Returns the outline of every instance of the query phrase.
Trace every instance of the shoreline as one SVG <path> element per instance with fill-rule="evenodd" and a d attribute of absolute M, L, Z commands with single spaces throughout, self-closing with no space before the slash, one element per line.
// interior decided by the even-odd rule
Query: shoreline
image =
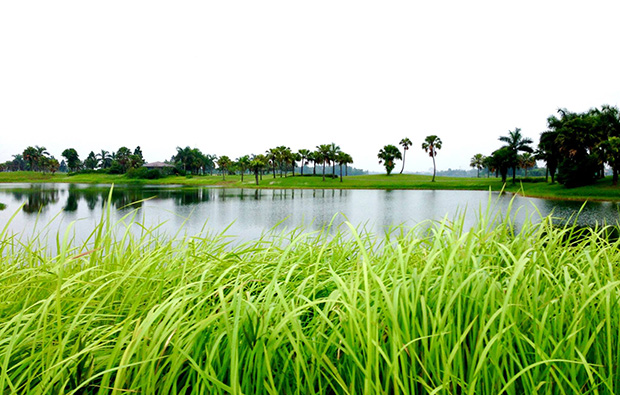
<path fill-rule="evenodd" d="M 0 184 L 8 184 L 27 183 L 31 184 L 56 183 L 102 185 L 147 186 L 239 188 L 254 189 L 312 189 L 411 190 L 487 191 L 512 193 L 522 197 L 561 201 L 620 202 L 620 187 L 611 185 L 611 177 L 600 180 L 594 185 L 570 189 L 565 188 L 558 184 L 548 184 L 542 179 L 536 182 L 522 182 L 502 184 L 499 178 L 475 178 L 437 177 L 435 182 L 431 182 L 431 176 L 415 175 L 369 175 L 344 177 L 344 183 L 338 178 L 327 178 L 323 181 L 321 176 L 298 175 L 272 178 L 270 174 L 264 176 L 260 184 L 256 185 L 253 176 L 245 176 L 242 183 L 239 175 L 228 175 L 226 180 L 222 180 L 221 176 L 173 176 L 154 180 L 130 179 L 122 175 L 94 174 L 79 174 L 70 176 L 65 174 L 47 174 L 27 172 L 0 173 Z"/>

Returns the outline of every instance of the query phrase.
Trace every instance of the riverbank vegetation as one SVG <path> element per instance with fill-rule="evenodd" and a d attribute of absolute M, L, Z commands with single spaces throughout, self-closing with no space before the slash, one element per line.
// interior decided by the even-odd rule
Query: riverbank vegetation
<path fill-rule="evenodd" d="M 102 151 L 96 155 L 92 150 L 83 162 L 74 148 L 63 150 L 64 160 L 60 163 L 48 153 L 45 147 L 29 146 L 22 153 L 13 156 L 13 160 L 0 164 L 0 181 L 20 176 L 20 171 L 28 170 L 41 174 L 17 181 L 54 179 L 57 172 L 87 181 L 118 179 L 117 175 L 123 175 L 132 183 L 159 183 L 158 179 L 167 184 L 238 184 L 235 175 L 239 176 L 244 185 L 244 176 L 253 177 L 254 185 L 266 186 L 331 188 L 329 180 L 337 178 L 344 188 L 360 188 L 367 183 L 358 180 L 345 183 L 343 178 L 368 173 L 351 167 L 354 159 L 334 143 L 317 145 L 315 150 L 303 149 L 295 151 L 286 146 L 271 147 L 262 154 L 245 155 L 234 160 L 226 155 L 219 156 L 202 153 L 199 148 L 179 147 L 169 161 L 145 163 L 140 146 L 132 150 L 122 146 L 115 152 Z M 547 121 L 549 130 L 542 133 L 537 148 L 533 146 L 533 139 L 523 136 L 519 127 L 498 139 L 505 144 L 488 156 L 474 154 L 469 165 L 477 170 L 476 174 L 479 179 L 481 170 L 486 169 L 487 177 L 492 173 L 501 180 L 501 187 L 494 188 L 497 182 L 487 181 L 484 189 L 524 190 L 526 195 L 550 197 L 567 196 L 600 199 L 618 199 L 615 194 L 609 193 L 606 181 L 599 183 L 605 176 L 607 170 L 612 176 L 612 185 L 617 185 L 620 169 L 620 113 L 618 108 L 604 105 L 599 109 L 595 108 L 583 113 L 573 113 L 565 109 L 558 110 L 559 116 L 551 115 Z M 575 192 L 556 193 L 557 188 L 536 186 L 530 193 L 517 182 L 517 169 L 525 170 L 522 180 L 528 180 L 528 170 L 535 167 L 537 160 L 546 162 L 546 180 L 555 185 L 556 179 L 564 188 L 589 187 Z M 400 173 L 405 169 L 405 154 L 413 143 L 408 137 L 399 142 L 403 149 L 402 153 L 396 145 L 386 144 L 377 155 L 379 163 L 385 165 L 387 176 L 391 175 L 398 159 L 403 161 Z M 443 142 L 437 135 L 428 135 L 420 147 L 433 159 L 433 182 L 436 174 L 435 158 Z M 385 181 L 375 178 L 376 184 L 366 185 L 371 188 L 423 189 L 419 183 L 409 185 L 401 179 L 397 181 Z M 446 181 L 441 187 L 432 185 L 426 189 L 476 189 L 472 184 L 486 183 L 461 179 L 462 187 Z M 283 178 L 310 175 L 321 175 L 322 185 L 315 185 L 314 180 L 276 181 L 276 177 Z M 202 176 L 220 174 L 221 183 Z M 512 168 L 512 186 L 503 187 Z M 181 180 L 183 176 L 191 178 L 200 176 L 201 182 Z M 598 193 L 598 184 L 606 185 L 604 193 Z M 16 171 L 16 176 L 4 175 Z"/>
<path fill-rule="evenodd" d="M 560 184 L 551 184 L 546 182 L 544 177 L 517 178 L 517 184 L 503 184 L 500 178 L 486 177 L 477 178 L 449 177 L 436 177 L 436 181 L 432 183 L 432 177 L 423 175 L 395 174 L 390 176 L 377 175 L 347 176 L 342 183 L 338 178 L 326 177 L 324 182 L 321 175 L 311 176 L 280 177 L 264 176 L 258 188 L 335 189 L 397 189 L 420 190 L 463 190 L 502 191 L 516 193 L 530 197 L 572 200 L 599 200 L 616 201 L 620 200 L 620 194 L 614 185 L 611 176 L 598 180 L 595 184 L 576 188 L 565 188 Z M 171 176 L 155 179 L 134 179 L 124 175 L 115 175 L 91 173 L 70 175 L 64 174 L 45 174 L 33 172 L 0 172 L 0 183 L 68 183 L 132 185 L 212 186 L 238 188 L 257 188 L 253 179 L 246 177 L 243 182 L 240 175 L 228 175 L 225 181 L 219 176 Z"/>
<path fill-rule="evenodd" d="M 422 224 L 413 230 L 397 227 L 383 239 L 346 227 L 307 234 L 299 229 L 234 246 L 224 235 L 204 234 L 181 238 L 163 235 L 134 223 L 130 214 L 116 225 L 103 219 L 85 244 L 74 242 L 69 233 L 46 240 L 42 234 L 29 239 L 19 235 L 0 234 L 0 279 L 0 392 L 42 394 L 54 393 L 250 393 L 254 394 L 371 393 L 554 394 L 558 393 L 619 394 L 620 283 L 615 262 L 620 261 L 620 244 L 609 239 L 606 229 L 556 228 L 549 217 L 515 228 L 509 216 L 493 219 L 483 212 L 477 225 L 466 230 L 461 220 Z M 58 254 L 51 254 L 45 244 L 55 243 Z"/>

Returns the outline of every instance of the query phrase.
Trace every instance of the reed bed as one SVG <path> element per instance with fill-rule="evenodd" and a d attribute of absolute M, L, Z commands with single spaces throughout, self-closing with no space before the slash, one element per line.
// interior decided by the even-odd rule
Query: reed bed
<path fill-rule="evenodd" d="M 1 393 L 53 394 L 229 394 L 620 394 L 620 318 L 619 243 L 608 238 L 606 228 L 579 230 L 571 226 L 555 227 L 549 217 L 515 228 L 509 215 L 496 217 L 481 212 L 477 225 L 466 230 L 461 219 L 421 225 L 411 230 L 399 227 L 380 238 L 348 225 L 316 232 L 272 233 L 252 242 L 234 245 L 222 234 L 165 236 L 152 229 L 128 231 L 140 226 L 131 216 L 114 225 L 104 217 L 85 243 L 77 243 L 67 234 L 57 236 L 55 254 L 37 238 L 27 240 L 4 231 L 0 236 L 0 389 Z"/>

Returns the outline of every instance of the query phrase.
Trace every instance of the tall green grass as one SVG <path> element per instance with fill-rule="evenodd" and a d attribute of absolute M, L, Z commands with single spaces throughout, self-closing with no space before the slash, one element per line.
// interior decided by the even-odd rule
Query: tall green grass
<path fill-rule="evenodd" d="M 169 236 L 157 234 L 157 229 L 144 229 L 137 235 L 128 228 L 139 226 L 130 215 L 114 225 L 104 217 L 85 243 L 76 244 L 68 232 L 57 237 L 56 255 L 40 240 L 10 235 L 5 228 L 0 238 L 0 389 L 3 393 L 204 394 L 230 393 L 237 394 L 607 394 L 620 393 L 620 318 L 619 243 L 608 240 L 605 228 L 578 231 L 570 226 L 558 228 L 547 218 L 515 228 L 509 216 L 494 218 L 483 212 L 476 226 L 467 230 L 461 217 L 408 230 L 399 226 L 382 239 L 348 226 L 309 234 L 299 230 L 269 236 L 236 246 L 224 235 Z"/>

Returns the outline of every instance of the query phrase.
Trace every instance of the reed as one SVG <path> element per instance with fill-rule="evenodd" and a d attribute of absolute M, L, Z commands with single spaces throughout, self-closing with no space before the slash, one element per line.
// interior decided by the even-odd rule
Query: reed
<path fill-rule="evenodd" d="M 208 234 L 167 236 L 141 226 L 130 214 L 114 225 L 104 216 L 87 241 L 77 244 L 69 232 L 56 236 L 56 254 L 51 253 L 46 239 L 0 233 L 0 389 L 1 393 L 204 394 L 332 394 L 620 394 L 620 317 L 619 244 L 609 239 L 605 228 L 579 230 L 569 225 L 558 228 L 550 217 L 515 228 L 509 214 L 499 218 L 483 212 L 474 228 L 464 228 L 462 218 L 421 225 L 411 230 L 399 226 L 380 238 L 349 225 L 308 234 L 299 228 L 285 233 L 270 233 L 252 242 L 236 245 L 223 234 Z"/>

